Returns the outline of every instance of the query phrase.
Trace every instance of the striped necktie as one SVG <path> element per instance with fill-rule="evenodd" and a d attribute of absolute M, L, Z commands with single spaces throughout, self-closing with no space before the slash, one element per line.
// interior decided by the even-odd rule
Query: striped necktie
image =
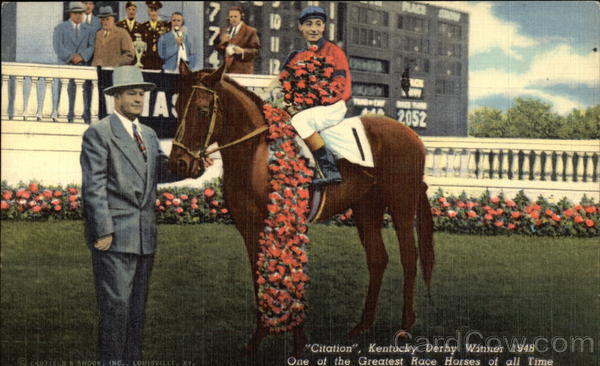
<path fill-rule="evenodd" d="M 143 156 L 145 162 L 147 162 L 147 155 L 146 148 L 141 137 L 138 132 L 137 127 L 137 126 L 134 122 L 132 125 L 134 138 Z"/>

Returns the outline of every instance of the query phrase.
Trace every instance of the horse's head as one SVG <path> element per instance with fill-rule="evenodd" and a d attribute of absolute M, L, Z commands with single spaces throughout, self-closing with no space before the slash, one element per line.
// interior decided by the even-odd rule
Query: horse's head
<path fill-rule="evenodd" d="M 221 107 L 216 89 L 219 89 L 224 73 L 224 65 L 215 71 L 208 71 L 204 70 L 192 73 L 185 64 L 181 63 L 179 68 L 180 76 L 178 83 L 179 96 L 176 103 L 176 107 L 178 118 L 178 126 L 169 159 L 169 168 L 181 178 L 196 178 L 203 174 L 204 168 L 202 159 L 205 157 L 208 146 L 214 142 L 214 136 L 218 134 L 221 124 Z"/>

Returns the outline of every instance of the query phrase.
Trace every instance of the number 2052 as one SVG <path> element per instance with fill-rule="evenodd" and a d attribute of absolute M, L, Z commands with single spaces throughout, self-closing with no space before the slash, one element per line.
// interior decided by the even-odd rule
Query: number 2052
<path fill-rule="evenodd" d="M 397 120 L 402 123 L 410 127 L 414 127 L 427 128 L 427 112 L 422 110 L 398 109 L 397 114 Z"/>

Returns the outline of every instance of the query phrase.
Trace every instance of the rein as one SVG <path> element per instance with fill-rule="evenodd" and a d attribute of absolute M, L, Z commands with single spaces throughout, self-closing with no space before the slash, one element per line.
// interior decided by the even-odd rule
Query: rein
<path fill-rule="evenodd" d="M 192 92 L 186 104 L 183 116 L 182 121 L 177 130 L 173 141 L 173 145 L 177 146 L 196 159 L 200 159 L 213 153 L 238 144 L 254 137 L 265 131 L 269 128 L 266 124 L 257 128 L 257 129 L 234 141 L 207 151 L 206 152 L 213 134 L 217 119 L 217 113 L 221 114 L 220 103 L 219 98 L 216 92 L 210 89 L 200 85 L 194 85 Z M 186 119 L 189 108 L 196 89 L 200 89 L 205 91 L 212 95 L 213 99 L 210 107 L 211 113 L 210 123 L 203 147 L 196 151 L 190 149 L 190 148 L 183 144 L 183 138 L 185 134 L 186 123 Z"/>

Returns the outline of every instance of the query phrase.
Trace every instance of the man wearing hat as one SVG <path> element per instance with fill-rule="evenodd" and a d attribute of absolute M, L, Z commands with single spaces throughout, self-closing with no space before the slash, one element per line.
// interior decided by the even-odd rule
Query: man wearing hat
<path fill-rule="evenodd" d="M 91 27 L 94 32 L 101 28 L 101 24 L 99 18 L 95 16 L 94 17 L 93 10 L 95 7 L 95 2 L 91 1 L 85 1 L 83 2 L 84 6 L 84 13 L 82 19 L 82 23 L 86 24 L 87 26 Z"/>
<path fill-rule="evenodd" d="M 335 125 L 342 121 L 345 116 L 347 109 L 345 102 L 351 97 L 351 79 L 348 60 L 344 51 L 333 43 L 323 39 L 327 17 L 325 12 L 322 8 L 315 6 L 309 6 L 303 9 L 298 19 L 299 29 L 307 44 L 306 49 L 291 51 L 283 65 L 294 64 L 299 61 L 300 53 L 310 48 L 320 57 L 331 57 L 334 65 L 333 78 L 340 86 L 337 99 L 327 106 L 317 106 L 303 110 L 293 116 L 291 122 L 298 134 L 302 138 L 313 153 L 316 160 L 324 177 L 313 180 L 313 184 L 318 185 L 335 184 L 343 181 L 336 164 L 336 159 L 332 151 L 327 148 L 319 132 Z"/>
<path fill-rule="evenodd" d="M 148 8 L 148 14 L 149 20 L 142 24 L 142 40 L 147 43 L 147 48 L 142 57 L 141 60 L 144 69 L 149 69 L 158 70 L 162 69 L 163 62 L 158 53 L 158 41 L 161 36 L 169 31 L 169 26 L 168 22 L 160 20 L 158 9 L 162 8 L 162 3 L 159 1 L 145 1 Z"/>
<path fill-rule="evenodd" d="M 184 25 L 184 18 L 182 13 L 178 12 L 174 12 L 171 16 L 171 31 L 161 36 L 158 43 L 158 51 L 159 55 L 163 60 L 163 70 L 170 72 L 178 72 L 180 62 L 184 62 L 188 64 L 190 69 L 194 69 L 196 60 L 195 43 L 193 38 Z"/>
<path fill-rule="evenodd" d="M 156 219 L 154 210 L 157 183 L 177 180 L 166 170 L 168 157 L 161 150 L 157 136 L 152 129 L 140 123 L 138 119 L 143 109 L 145 92 L 155 88 L 155 84 L 144 81 L 141 70 L 134 66 L 116 67 L 113 73 L 113 86 L 106 88 L 103 93 L 114 97 L 114 113 L 91 125 L 84 134 L 80 159 L 82 170 L 82 194 L 85 216 L 85 238 L 91 253 L 100 318 L 99 329 L 99 353 L 103 365 L 114 364 L 130 364 L 141 359 L 142 333 L 149 278 L 152 270 L 156 244 Z"/>
<path fill-rule="evenodd" d="M 95 34 L 91 28 L 82 23 L 82 15 L 84 11 L 84 5 L 80 2 L 70 2 L 68 7 L 69 19 L 55 27 L 53 33 L 53 47 L 58 59 L 58 63 L 61 64 L 85 66 L 91 60 L 94 50 L 94 44 Z M 68 88 L 69 100 L 71 101 L 69 111 L 69 121 L 73 118 L 75 86 L 74 82 L 71 81 Z M 53 95 L 58 95 L 59 87 L 59 79 L 56 77 L 53 85 L 54 91 Z M 86 105 L 84 108 L 88 112 L 89 98 L 84 98 Z M 57 112 L 58 97 L 54 101 L 54 106 L 53 110 Z M 58 117 L 54 114 L 53 118 Z"/>
<path fill-rule="evenodd" d="M 129 34 L 133 42 L 136 38 L 134 34 L 139 33 L 141 34 L 142 30 L 142 23 L 136 21 L 137 11 L 137 6 L 135 2 L 129 1 L 126 4 L 126 9 L 127 17 L 124 19 L 116 23 L 117 26 L 122 28 L 126 30 Z"/>
<path fill-rule="evenodd" d="M 254 74 L 254 63 L 260 47 L 260 41 L 256 29 L 248 25 L 244 21 L 244 12 L 242 8 L 238 6 L 234 6 L 228 9 L 228 19 L 230 26 L 220 30 L 220 42 L 216 45 L 216 49 L 223 55 L 227 66 L 226 72 L 231 73 L 250 74 Z"/>
<path fill-rule="evenodd" d="M 102 28 L 96 32 L 96 39 L 92 66 L 96 66 L 113 67 L 132 64 L 134 57 L 134 52 L 133 42 L 126 30 L 115 25 L 115 14 L 110 6 L 105 6 L 100 8 L 99 15 L 98 15 L 101 20 Z"/>

